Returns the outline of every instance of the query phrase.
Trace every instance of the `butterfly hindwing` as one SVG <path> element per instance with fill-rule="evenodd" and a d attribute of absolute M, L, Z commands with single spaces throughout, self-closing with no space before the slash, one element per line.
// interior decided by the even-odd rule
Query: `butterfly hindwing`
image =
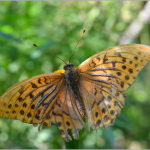
<path fill-rule="evenodd" d="M 79 131 L 85 126 L 81 116 L 80 115 L 77 109 L 77 107 L 75 97 L 72 91 L 68 85 L 65 85 L 63 89 L 59 95 L 56 102 L 53 107 L 53 108 L 50 113 L 49 111 L 50 116 L 52 116 L 50 119 L 52 119 L 56 121 L 62 137 L 65 141 L 70 141 L 72 140 L 69 134 L 67 133 L 72 132 L 74 139 L 79 139 Z M 45 118 L 41 124 L 42 125 L 44 125 L 46 119 Z M 49 127 L 49 122 L 47 122 L 47 123 Z M 53 116 L 52 115 L 53 113 Z"/>
<path fill-rule="evenodd" d="M 80 94 L 84 102 L 87 116 L 89 129 L 91 127 L 94 129 L 98 129 L 96 128 L 101 127 L 105 128 L 108 126 L 113 124 L 117 116 L 117 114 L 119 115 L 121 110 L 118 104 L 123 108 L 124 106 L 125 94 L 121 91 L 119 91 L 114 88 L 113 87 L 109 89 L 100 85 L 84 80 L 83 78 L 80 82 L 80 87 L 79 91 L 81 91 Z"/>

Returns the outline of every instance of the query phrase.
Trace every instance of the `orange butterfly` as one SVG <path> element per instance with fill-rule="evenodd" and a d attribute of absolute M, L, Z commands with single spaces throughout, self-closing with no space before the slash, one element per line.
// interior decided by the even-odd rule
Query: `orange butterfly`
<path fill-rule="evenodd" d="M 113 124 L 118 114 L 119 115 L 121 110 L 120 107 L 124 108 L 126 95 L 125 97 L 124 91 L 130 87 L 143 67 L 147 64 L 150 58 L 150 47 L 145 45 L 135 44 L 131 45 L 125 45 L 114 47 L 94 55 L 86 60 L 75 69 L 73 63 L 67 62 L 64 67 L 64 70 L 40 75 L 32 77 L 17 84 L 8 89 L 0 98 L 0 115 L 1 117 L 17 119 L 23 122 L 32 124 L 36 126 L 38 125 L 48 127 L 56 123 L 56 121 L 62 137 L 66 141 L 70 141 L 72 140 L 69 134 L 67 133 L 72 132 L 74 139 L 79 139 L 79 131 L 86 126 L 85 125 L 83 119 L 85 116 L 87 119 L 89 130 L 90 128 L 96 129 L 100 127 L 105 128 Z"/>

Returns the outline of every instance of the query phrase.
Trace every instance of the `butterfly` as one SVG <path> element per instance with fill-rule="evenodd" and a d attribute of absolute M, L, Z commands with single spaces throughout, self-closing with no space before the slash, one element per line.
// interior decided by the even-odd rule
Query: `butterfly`
<path fill-rule="evenodd" d="M 6 118 L 11 118 L 19 120 L 26 123 L 32 124 L 36 127 L 39 123 L 40 126 L 49 127 L 57 123 L 62 138 L 67 142 L 72 140 L 71 136 L 67 133 L 71 132 L 74 139 L 79 139 L 79 131 L 86 126 L 82 118 L 87 118 L 88 128 L 92 128 L 96 130 L 97 128 L 101 127 L 105 129 L 109 126 L 113 125 L 115 120 L 120 113 L 121 109 L 125 106 L 125 100 L 126 96 L 124 92 L 131 86 L 136 79 L 137 75 L 148 62 L 150 58 L 150 47 L 145 45 L 135 44 L 131 45 L 123 45 L 114 47 L 98 53 L 87 59 L 76 68 L 75 69 L 73 64 L 65 61 L 64 70 L 60 70 L 53 73 L 42 74 L 30 78 L 16 84 L 7 90 L 4 94 L 0 96 L 0 116 Z"/>

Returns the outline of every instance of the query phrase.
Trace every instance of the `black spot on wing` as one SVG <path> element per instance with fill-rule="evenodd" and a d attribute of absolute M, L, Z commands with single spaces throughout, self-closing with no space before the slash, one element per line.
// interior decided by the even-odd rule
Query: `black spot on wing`
<path fill-rule="evenodd" d="M 63 124 L 61 122 L 57 122 L 58 127 L 59 127 Z"/>
<path fill-rule="evenodd" d="M 48 120 L 50 119 L 50 115 L 48 113 L 46 116 L 47 121 Z"/>
<path fill-rule="evenodd" d="M 14 110 L 11 112 L 14 114 L 17 112 Z"/>
<path fill-rule="evenodd" d="M 40 120 L 40 118 L 38 114 L 36 114 L 35 117 L 37 120 Z"/>
<path fill-rule="evenodd" d="M 123 58 L 122 61 L 123 63 L 126 62 L 126 58 Z"/>
<path fill-rule="evenodd" d="M 102 113 L 105 113 L 106 111 L 106 109 L 104 108 L 102 108 Z"/>
<path fill-rule="evenodd" d="M 18 104 L 15 104 L 15 107 L 18 107 Z"/>
<path fill-rule="evenodd" d="M 96 124 L 96 126 L 99 126 L 101 122 L 101 120 L 99 119 Z"/>
<path fill-rule="evenodd" d="M 35 107 L 34 103 L 32 106 L 31 104 L 31 109 L 34 109 Z"/>
<path fill-rule="evenodd" d="M 34 97 L 31 92 L 29 95 L 31 99 Z"/>
<path fill-rule="evenodd" d="M 117 72 L 117 75 L 120 76 L 121 76 L 121 72 Z"/>
<path fill-rule="evenodd" d="M 107 59 L 105 54 L 103 61 L 103 63 L 107 63 L 105 62 L 108 61 L 108 57 Z"/>
<path fill-rule="evenodd" d="M 23 98 L 22 97 L 18 97 L 19 102 L 22 102 L 23 100 Z"/>
<path fill-rule="evenodd" d="M 45 84 L 48 84 L 47 79 L 45 76 L 44 79 Z"/>
<path fill-rule="evenodd" d="M 99 61 L 100 61 L 100 58 L 98 57 L 95 58 Z"/>
<path fill-rule="evenodd" d="M 41 82 L 41 78 L 39 78 L 38 81 L 39 84 L 43 84 Z"/>
<path fill-rule="evenodd" d="M 104 116 L 104 121 L 108 121 L 109 120 L 109 116 L 107 115 Z"/>
<path fill-rule="evenodd" d="M 31 113 L 29 112 L 27 115 L 28 118 L 32 117 Z"/>
<path fill-rule="evenodd" d="M 136 60 L 138 60 L 138 57 L 136 56 L 133 58 Z"/>
<path fill-rule="evenodd" d="M 110 112 L 111 115 L 114 115 L 115 113 L 114 109 L 113 111 L 112 109 Z"/>
<path fill-rule="evenodd" d="M 9 103 L 8 108 L 11 108 L 13 106 L 10 104 Z"/>
<path fill-rule="evenodd" d="M 98 112 L 96 112 L 95 115 L 95 117 L 98 117 Z"/>
<path fill-rule="evenodd" d="M 126 81 L 129 80 L 129 76 L 127 75 L 125 75 L 125 79 Z"/>
<path fill-rule="evenodd" d="M 52 125 L 56 124 L 52 121 L 51 124 Z"/>
<path fill-rule="evenodd" d="M 35 84 L 31 82 L 32 88 L 37 88 L 39 87 Z"/>
<path fill-rule="evenodd" d="M 24 87 L 22 87 L 19 91 L 20 95 L 23 94 L 24 90 Z"/>
<path fill-rule="evenodd" d="M 20 114 L 23 115 L 24 115 L 24 110 L 20 110 Z"/>
<path fill-rule="evenodd" d="M 67 121 L 66 123 L 69 127 L 70 126 L 70 122 Z"/>
<path fill-rule="evenodd" d="M 119 57 L 121 57 L 121 54 L 117 52 L 114 53 L 114 54 Z"/>
<path fill-rule="evenodd" d="M 115 62 L 112 62 L 112 67 L 115 68 Z"/>
<path fill-rule="evenodd" d="M 43 124 L 44 127 L 48 127 L 48 125 L 45 121 Z"/>
<path fill-rule="evenodd" d="M 95 67 L 96 65 L 96 64 L 92 59 L 92 63 L 94 64 Z"/>
<path fill-rule="evenodd" d="M 124 88 L 124 82 L 121 82 L 121 88 Z"/>
<path fill-rule="evenodd" d="M 131 69 L 129 69 L 129 73 L 131 73 L 132 75 L 133 71 L 132 69 Z"/>
<path fill-rule="evenodd" d="M 126 68 L 125 64 L 124 66 L 123 64 L 122 69 L 125 70 Z"/>
<path fill-rule="evenodd" d="M 23 107 L 27 107 L 27 103 L 23 103 Z"/>

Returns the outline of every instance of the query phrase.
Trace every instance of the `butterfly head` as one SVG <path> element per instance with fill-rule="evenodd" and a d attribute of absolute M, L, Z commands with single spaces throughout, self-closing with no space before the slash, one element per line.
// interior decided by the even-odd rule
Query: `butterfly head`
<path fill-rule="evenodd" d="M 68 71 L 74 70 L 74 65 L 71 63 L 66 63 L 64 67 L 65 72 L 66 70 L 70 70 Z"/>
<path fill-rule="evenodd" d="M 78 88 L 78 84 L 79 78 L 77 70 L 75 69 L 73 64 L 68 62 L 69 63 L 66 63 L 64 67 L 65 73 L 64 74 L 66 83 L 68 83 L 68 85 L 73 89 L 71 90 L 76 90 Z"/>

